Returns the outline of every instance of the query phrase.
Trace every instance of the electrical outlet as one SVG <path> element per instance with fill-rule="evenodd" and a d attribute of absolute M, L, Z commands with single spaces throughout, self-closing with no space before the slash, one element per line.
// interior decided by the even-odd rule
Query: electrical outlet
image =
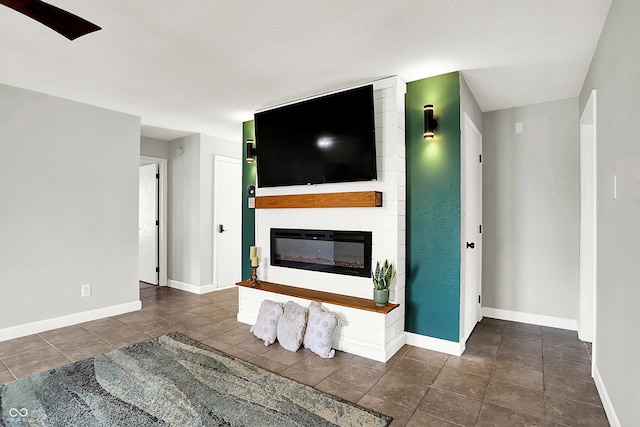
<path fill-rule="evenodd" d="M 92 290 L 92 285 L 90 284 L 83 284 L 81 288 L 81 297 L 87 297 L 91 296 Z"/>

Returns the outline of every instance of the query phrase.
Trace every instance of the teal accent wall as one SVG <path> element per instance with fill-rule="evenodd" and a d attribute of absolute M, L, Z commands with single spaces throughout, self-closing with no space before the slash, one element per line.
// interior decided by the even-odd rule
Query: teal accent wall
<path fill-rule="evenodd" d="M 249 279 L 251 269 L 249 257 L 249 247 L 255 244 L 255 210 L 248 208 L 248 200 L 249 198 L 247 189 L 249 185 L 256 185 L 256 163 L 250 164 L 246 163 L 246 139 L 255 139 L 254 126 L 254 120 L 243 122 L 242 142 L 243 152 L 243 167 L 242 174 L 243 192 L 242 201 L 243 205 L 242 210 L 242 276 L 243 280 Z"/>
<path fill-rule="evenodd" d="M 460 92 L 459 73 L 455 72 L 408 83 L 405 101 L 406 115 L 407 193 L 407 259 L 406 310 L 405 329 L 409 332 L 455 342 L 459 342 L 460 298 L 460 230 L 461 224 L 460 155 Z M 423 140 L 423 108 L 424 104 L 433 104 L 438 125 L 434 140 Z"/>

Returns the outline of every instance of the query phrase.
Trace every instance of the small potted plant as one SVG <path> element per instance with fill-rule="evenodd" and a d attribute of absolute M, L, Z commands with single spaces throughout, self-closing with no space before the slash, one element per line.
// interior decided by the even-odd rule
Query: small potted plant
<path fill-rule="evenodd" d="M 388 303 L 389 297 L 389 288 L 395 276 L 395 270 L 392 263 L 387 260 L 386 259 L 381 267 L 380 261 L 377 261 L 375 271 L 372 271 L 374 290 L 374 301 L 377 306 L 383 307 Z"/>

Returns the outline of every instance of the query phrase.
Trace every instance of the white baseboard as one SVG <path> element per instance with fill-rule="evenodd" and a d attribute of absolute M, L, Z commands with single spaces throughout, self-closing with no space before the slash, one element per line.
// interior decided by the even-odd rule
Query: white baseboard
<path fill-rule="evenodd" d="M 200 295 L 212 292 L 218 289 L 212 284 L 203 286 L 199 286 L 186 283 L 174 280 L 168 279 L 168 285 L 169 287 Z"/>
<path fill-rule="evenodd" d="M 552 327 L 576 331 L 577 329 L 577 320 L 528 313 L 494 308 L 486 307 L 482 307 L 482 316 L 498 319 L 532 324 L 542 326 Z"/>
<path fill-rule="evenodd" d="M 118 315 L 139 310 L 142 308 L 141 301 L 133 301 L 133 302 L 67 315 L 49 319 L 6 328 L 0 330 L 0 342 L 9 340 L 68 326 Z"/>
<path fill-rule="evenodd" d="M 405 332 L 406 344 L 422 348 L 445 353 L 452 355 L 459 356 L 464 352 L 465 347 L 464 343 L 454 342 L 432 337 L 425 336 L 413 333 Z"/>
<path fill-rule="evenodd" d="M 608 392 L 600 375 L 598 370 L 597 365 L 593 365 L 592 372 L 595 384 L 599 394 L 609 422 L 612 427 L 621 427 L 621 424 L 609 396 Z"/>

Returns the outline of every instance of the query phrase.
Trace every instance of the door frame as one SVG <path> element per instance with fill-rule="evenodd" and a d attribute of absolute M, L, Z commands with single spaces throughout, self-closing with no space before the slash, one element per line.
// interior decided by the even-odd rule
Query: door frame
<path fill-rule="evenodd" d="M 597 292 L 597 143 L 596 120 L 596 90 L 592 90 L 580 118 L 580 248 L 578 314 L 578 335 L 581 340 L 593 343 L 592 352 L 593 364 L 596 360 L 596 346 L 595 339 Z"/>
<path fill-rule="evenodd" d="M 213 225 L 212 229 L 213 239 L 213 251 L 212 249 L 213 260 L 212 267 L 213 265 L 212 277 L 214 284 L 214 290 L 222 289 L 231 287 L 233 285 L 222 287 L 219 286 L 217 272 L 218 274 L 218 235 L 217 228 L 219 223 L 218 220 L 219 215 L 218 211 L 218 207 L 220 204 L 218 199 L 219 191 L 218 185 L 221 184 L 217 178 L 216 180 L 217 164 L 222 161 L 239 165 L 241 169 L 240 181 L 237 189 L 242 192 L 242 162 L 240 159 L 218 155 L 214 155 L 214 163 L 213 176 L 214 180 L 213 193 Z M 242 230 L 240 230 L 239 239 L 242 240 Z M 242 274 L 242 267 L 240 264 L 240 274 Z M 241 207 L 240 205 L 239 210 L 241 215 Z"/>
<path fill-rule="evenodd" d="M 167 250 L 167 223 L 168 199 L 167 195 L 168 185 L 168 159 L 140 155 L 140 163 L 154 164 L 158 165 L 159 180 L 158 185 L 158 219 L 159 223 L 158 234 L 158 264 L 159 269 L 158 280 L 159 286 L 167 286 L 168 273 Z"/>
<path fill-rule="evenodd" d="M 467 252 L 466 245 L 467 240 L 466 231 L 466 214 L 466 200 L 467 190 L 466 186 L 467 164 L 467 129 L 477 134 L 480 141 L 480 156 L 482 153 L 482 135 L 467 113 L 463 111 L 461 125 L 461 220 L 461 225 L 460 246 L 461 250 L 460 267 L 460 321 L 459 325 L 460 333 L 460 342 L 463 346 L 471 332 L 470 330 L 468 335 L 465 329 L 465 322 L 467 314 L 467 304 L 466 273 L 465 269 Z M 480 232 L 477 244 L 477 248 L 480 253 L 479 257 L 480 279 L 478 286 L 477 293 L 481 301 L 482 291 L 482 235 Z M 481 302 L 477 303 L 477 321 L 482 320 Z M 482 218 L 482 206 L 479 206 L 480 218 Z M 482 177 L 482 163 L 480 162 L 480 172 Z M 482 181 L 480 181 L 480 190 L 482 190 Z M 474 294 L 474 301 L 476 300 Z"/>

